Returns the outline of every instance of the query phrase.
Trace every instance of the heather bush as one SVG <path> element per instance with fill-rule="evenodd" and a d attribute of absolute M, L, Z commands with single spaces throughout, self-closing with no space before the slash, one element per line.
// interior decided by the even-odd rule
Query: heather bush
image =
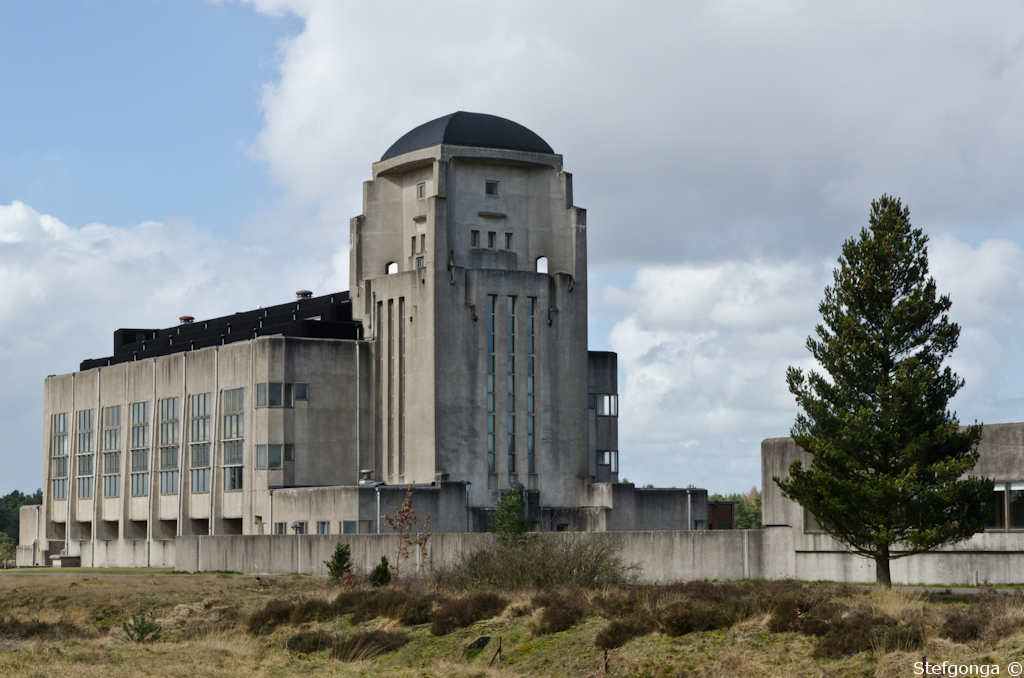
<path fill-rule="evenodd" d="M 464 628 L 478 621 L 491 618 L 501 614 L 507 605 L 507 600 L 495 593 L 483 591 L 466 594 L 460 598 L 445 598 L 440 601 L 437 609 L 434 613 L 430 628 L 431 633 L 436 636 L 446 635 L 459 628 Z"/>
<path fill-rule="evenodd" d="M 262 609 L 256 611 L 250 616 L 247 626 L 247 632 L 252 635 L 264 635 L 272 633 L 277 627 L 289 623 L 295 606 L 293 602 L 281 599 L 276 599 L 267 602 Z"/>
<path fill-rule="evenodd" d="M 337 640 L 332 650 L 332 658 L 344 661 L 360 661 L 370 659 L 383 654 L 397 650 L 408 642 L 408 638 L 404 632 L 398 631 L 384 631 L 378 630 L 356 632 L 350 635 Z"/>
<path fill-rule="evenodd" d="M 581 591 L 569 591 L 564 594 L 552 591 L 543 591 L 533 596 L 531 603 L 534 607 L 542 608 L 540 616 L 532 630 L 535 635 L 544 635 L 567 630 L 585 619 L 591 610 L 586 597 Z"/>
<path fill-rule="evenodd" d="M 700 602 L 692 601 L 683 601 L 670 604 L 659 610 L 659 616 L 660 626 L 665 633 L 672 636 L 679 636 L 694 632 L 728 628 L 733 624 L 728 616 L 720 609 Z"/>
<path fill-rule="evenodd" d="M 336 642 L 336 637 L 332 634 L 322 631 L 304 631 L 292 636 L 287 640 L 286 645 L 289 650 L 296 653 L 307 654 L 311 654 L 333 648 Z"/>
<path fill-rule="evenodd" d="M 455 590 L 491 589 L 506 590 L 542 589 L 575 586 L 588 589 L 599 589 L 611 586 L 635 583 L 639 567 L 624 561 L 621 552 L 621 543 L 613 534 L 603 533 L 526 534 L 522 539 L 504 543 L 495 540 L 481 549 L 463 554 L 451 561 L 435 567 L 435 581 L 440 587 Z"/>
<path fill-rule="evenodd" d="M 613 620 L 598 632 L 595 639 L 595 646 L 600 649 L 612 649 L 620 647 L 633 639 L 653 632 L 657 627 L 657 621 L 651 613 L 645 608 L 639 608 L 625 617 Z"/>
<path fill-rule="evenodd" d="M 989 622 L 989 616 L 982 611 L 973 607 L 952 609 L 946 612 L 941 630 L 941 635 L 955 642 L 964 643 L 978 639 L 982 634 Z"/>

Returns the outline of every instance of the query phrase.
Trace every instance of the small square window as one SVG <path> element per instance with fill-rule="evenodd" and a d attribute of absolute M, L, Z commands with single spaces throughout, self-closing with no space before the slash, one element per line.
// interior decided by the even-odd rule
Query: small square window
<path fill-rule="evenodd" d="M 420 183 L 417 187 L 417 195 L 418 199 L 422 199 L 426 197 L 426 183 Z"/>
<path fill-rule="evenodd" d="M 480 244 L 480 232 L 477 230 L 472 230 L 471 233 L 471 247 L 475 248 L 479 248 Z"/>
<path fill-rule="evenodd" d="M 505 250 L 513 250 L 513 234 L 509 233 L 505 233 Z"/>
<path fill-rule="evenodd" d="M 498 197 L 499 193 L 499 181 L 486 181 L 485 186 L 485 191 L 487 196 L 494 197 Z"/>
<path fill-rule="evenodd" d="M 317 521 L 317 534 L 329 534 L 329 521 Z"/>
<path fill-rule="evenodd" d="M 488 248 L 494 249 L 496 245 L 496 232 L 488 232 Z"/>
<path fill-rule="evenodd" d="M 295 383 L 295 400 L 308 400 L 308 384 L 304 383 Z"/>

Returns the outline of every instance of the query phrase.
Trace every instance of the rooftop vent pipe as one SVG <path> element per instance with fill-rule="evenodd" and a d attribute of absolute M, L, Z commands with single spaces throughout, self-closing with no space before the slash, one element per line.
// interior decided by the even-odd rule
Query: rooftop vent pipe
<path fill-rule="evenodd" d="M 313 295 L 312 291 L 306 290 L 300 290 L 296 292 L 296 299 L 310 299 Z"/>
<path fill-rule="evenodd" d="M 179 317 L 179 324 L 181 325 L 192 324 L 194 320 L 194 317 L 185 315 Z"/>

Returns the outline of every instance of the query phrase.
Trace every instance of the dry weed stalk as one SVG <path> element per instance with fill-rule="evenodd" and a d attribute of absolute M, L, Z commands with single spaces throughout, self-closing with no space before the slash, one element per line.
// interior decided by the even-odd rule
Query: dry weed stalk
<path fill-rule="evenodd" d="M 432 535 L 429 525 L 430 521 L 429 513 L 425 518 L 422 531 L 414 534 L 412 530 L 419 521 L 412 506 L 413 489 L 410 483 L 402 504 L 394 518 L 385 513 L 380 517 L 390 530 L 398 535 L 398 540 L 395 563 L 392 567 L 392 576 L 398 580 L 400 574 L 402 563 L 408 559 L 413 551 L 418 550 L 422 566 L 428 564 L 430 560 L 428 555 L 427 544 Z"/>

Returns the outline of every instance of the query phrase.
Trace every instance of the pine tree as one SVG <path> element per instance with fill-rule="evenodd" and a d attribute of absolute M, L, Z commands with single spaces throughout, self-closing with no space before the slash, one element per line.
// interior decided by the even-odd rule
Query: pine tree
<path fill-rule="evenodd" d="M 965 383 L 943 363 L 957 345 L 960 327 L 948 320 L 949 296 L 937 297 L 935 280 L 928 277 L 927 236 L 910 226 L 908 209 L 897 199 L 884 195 L 872 204 L 869 228 L 844 243 L 833 286 L 827 288 L 819 310 L 824 321 L 815 328 L 818 339 L 808 338 L 807 347 L 828 376 L 789 367 L 786 380 L 801 409 L 790 432 L 798 445 L 814 456 L 809 467 L 794 461 L 787 480 L 774 479 L 784 494 L 809 510 L 821 528 L 851 552 L 875 561 L 877 586 L 891 587 L 890 560 L 957 543 L 982 530 L 993 507 L 993 480 L 964 475 L 976 466 L 981 425 L 960 428 L 955 414 L 947 410 L 949 400 Z"/>
<path fill-rule="evenodd" d="M 530 528 L 530 521 L 522 516 L 526 505 L 521 492 L 513 489 L 503 493 L 495 510 L 491 513 L 487 531 L 497 534 L 498 541 L 504 546 L 509 547 L 516 545 Z"/>

